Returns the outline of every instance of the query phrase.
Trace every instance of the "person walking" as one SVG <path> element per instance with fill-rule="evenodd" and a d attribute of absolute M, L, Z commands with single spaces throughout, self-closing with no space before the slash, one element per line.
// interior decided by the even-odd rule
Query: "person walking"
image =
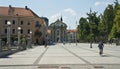
<path fill-rule="evenodd" d="M 90 48 L 92 48 L 92 40 L 90 43 Z"/>
<path fill-rule="evenodd" d="M 47 46 L 47 41 L 45 41 L 45 49 Z"/>
<path fill-rule="evenodd" d="M 99 50 L 99 54 L 102 55 L 103 53 L 103 49 L 104 45 L 102 41 L 100 41 L 98 45 Z"/>
<path fill-rule="evenodd" d="M 47 45 L 47 41 L 46 38 L 43 42 L 43 43 L 46 49 Z"/>

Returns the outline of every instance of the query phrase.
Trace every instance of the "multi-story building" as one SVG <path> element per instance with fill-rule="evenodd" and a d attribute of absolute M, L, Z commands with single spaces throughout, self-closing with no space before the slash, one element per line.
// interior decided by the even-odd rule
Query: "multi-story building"
<path fill-rule="evenodd" d="M 68 29 L 67 32 L 67 40 L 68 42 L 72 42 L 73 43 L 78 42 L 78 34 L 76 29 Z"/>
<path fill-rule="evenodd" d="M 8 33 L 7 28 L 8 27 L 7 23 L 9 20 L 11 24 L 10 33 L 11 41 L 15 40 L 16 38 L 17 40 L 18 34 L 18 27 L 21 27 L 20 34 L 25 36 L 29 38 L 30 34 L 30 31 L 32 31 L 32 41 L 35 41 L 32 43 L 36 43 L 40 44 L 42 41 L 43 40 L 47 37 L 45 36 L 47 32 L 46 33 L 48 22 L 47 24 L 48 20 L 47 18 L 40 17 L 36 14 L 29 8 L 26 6 L 24 7 L 26 8 L 12 7 L 10 4 L 9 7 L 0 7 L 0 39 L 3 39 L 1 40 L 6 42 L 7 40 L 7 31 Z"/>

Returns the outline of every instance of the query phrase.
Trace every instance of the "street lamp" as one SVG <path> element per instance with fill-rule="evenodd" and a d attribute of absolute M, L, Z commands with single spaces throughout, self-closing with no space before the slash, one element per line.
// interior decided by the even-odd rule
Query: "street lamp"
<path fill-rule="evenodd" d="M 75 35 L 76 37 L 75 36 L 76 40 L 76 47 L 77 45 L 77 20 L 76 23 L 76 31 Z"/>
<path fill-rule="evenodd" d="M 2 50 L 2 46 L 1 37 L 0 40 L 0 53 Z"/>
<path fill-rule="evenodd" d="M 18 27 L 18 49 L 20 49 L 20 35 L 21 27 Z"/>
<path fill-rule="evenodd" d="M 76 42 L 76 47 L 77 45 L 77 29 L 75 34 Z"/>
<path fill-rule="evenodd" d="M 72 34 L 73 33 L 69 32 L 69 43 L 71 46 L 72 38 Z"/>
<path fill-rule="evenodd" d="M 8 28 L 7 26 L 7 42 L 8 48 L 10 51 L 11 43 L 10 37 L 11 29 L 10 31 L 11 27 L 11 22 L 9 20 L 7 23 Z"/>
<path fill-rule="evenodd" d="M 92 26 L 91 23 L 93 22 L 89 19 L 87 19 L 88 24 L 89 22 L 90 30 L 90 40 L 91 38 L 90 43 L 90 48 L 92 48 L 93 38 Z"/>
<path fill-rule="evenodd" d="M 30 31 L 30 48 L 32 48 L 32 31 Z"/>

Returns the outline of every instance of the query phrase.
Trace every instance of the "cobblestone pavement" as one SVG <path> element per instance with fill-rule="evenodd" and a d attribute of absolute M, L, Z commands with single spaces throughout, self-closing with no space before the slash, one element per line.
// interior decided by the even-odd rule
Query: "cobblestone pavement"
<path fill-rule="evenodd" d="M 0 69 L 119 69 L 120 67 L 120 46 L 112 45 L 105 44 L 104 51 L 104 53 L 101 57 L 99 54 L 98 44 L 93 44 L 93 48 L 90 48 L 90 44 L 86 43 L 74 43 L 62 45 L 64 44 L 60 43 L 59 44 L 53 45 L 51 45 L 46 48 L 43 46 L 39 46 L 32 49 L 29 49 L 24 51 L 18 52 L 14 54 L 9 56 L 6 58 L 0 58 Z"/>

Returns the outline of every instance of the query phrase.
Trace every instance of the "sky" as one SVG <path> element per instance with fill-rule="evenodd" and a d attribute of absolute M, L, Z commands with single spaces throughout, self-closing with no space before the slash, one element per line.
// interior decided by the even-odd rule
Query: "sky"
<path fill-rule="evenodd" d="M 10 5 L 13 7 L 19 7 L 24 8 L 26 6 L 36 13 L 37 15 L 41 17 L 44 16 L 42 17 L 47 17 L 49 20 L 49 24 L 50 24 L 56 21 L 56 20 L 61 18 L 62 15 L 63 21 L 63 22 L 67 24 L 67 28 L 70 29 L 75 29 L 77 26 L 80 18 L 83 17 L 87 17 L 86 14 L 87 13 L 89 13 L 91 7 L 92 11 L 94 11 L 99 12 L 96 14 L 100 15 L 99 14 L 103 13 L 104 9 L 106 8 L 108 4 L 113 4 L 115 0 L 0 0 L 0 6 L 3 6 L 8 7 Z M 120 0 L 118 0 L 119 2 L 120 4 Z"/>

